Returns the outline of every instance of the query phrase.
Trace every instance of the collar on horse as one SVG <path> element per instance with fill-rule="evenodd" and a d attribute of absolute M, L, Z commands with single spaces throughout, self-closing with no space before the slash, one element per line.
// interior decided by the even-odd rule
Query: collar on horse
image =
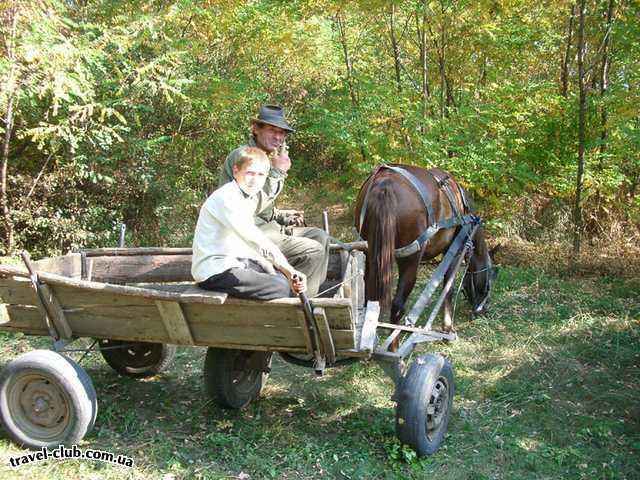
<path fill-rule="evenodd" d="M 440 230 L 458 226 L 464 227 L 471 224 L 479 223 L 479 218 L 471 213 L 462 214 L 457 207 L 454 195 L 450 185 L 448 175 L 441 176 L 431 171 L 426 172 L 434 178 L 441 191 L 445 193 L 454 213 L 452 217 L 435 221 L 435 216 L 428 192 L 422 183 L 408 170 L 399 166 L 382 164 L 371 175 L 371 180 L 367 189 L 360 214 L 358 230 L 360 234 L 365 218 L 369 194 L 373 185 L 375 177 L 382 169 L 387 169 L 399 174 L 411 184 L 420 196 L 426 211 L 428 220 L 433 222 L 411 243 L 395 250 L 396 258 L 408 257 L 422 250 L 423 246 Z M 459 189 L 462 199 L 465 212 L 470 212 L 469 202 L 463 190 Z"/>

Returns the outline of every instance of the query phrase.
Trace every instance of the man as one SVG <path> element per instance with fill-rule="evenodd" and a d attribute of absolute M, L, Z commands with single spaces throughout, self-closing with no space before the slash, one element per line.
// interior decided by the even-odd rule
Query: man
<path fill-rule="evenodd" d="M 290 296 L 291 292 L 297 294 L 306 291 L 306 277 L 291 266 L 279 250 L 255 224 L 254 219 L 258 193 L 262 190 L 270 168 L 270 162 L 263 150 L 253 147 L 244 147 L 239 150 L 231 167 L 233 180 L 213 192 L 202 206 L 196 228 L 193 243 L 192 276 L 201 288 L 223 292 L 242 298 L 265 300 Z"/>
<path fill-rule="evenodd" d="M 252 137 L 246 146 L 254 146 L 265 152 L 269 157 L 271 165 L 264 187 L 258 195 L 255 223 L 280 250 L 294 268 L 306 275 L 309 294 L 315 296 L 326 276 L 329 257 L 329 237 L 323 230 L 313 227 L 304 227 L 304 212 L 296 210 L 280 210 L 274 207 L 275 201 L 282 191 L 291 163 L 285 141 L 288 134 L 294 131 L 286 121 L 282 107 L 274 105 L 266 105 L 261 107 L 257 118 L 252 120 Z M 223 165 L 220 177 L 220 186 L 232 180 L 232 166 L 243 146 L 229 153 Z"/>

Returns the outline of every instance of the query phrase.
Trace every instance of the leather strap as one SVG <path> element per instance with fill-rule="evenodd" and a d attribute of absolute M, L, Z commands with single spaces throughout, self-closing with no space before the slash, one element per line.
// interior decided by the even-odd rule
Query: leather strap
<path fill-rule="evenodd" d="M 410 256 L 420 251 L 424 245 L 440 230 L 460 226 L 464 226 L 479 221 L 478 217 L 472 214 L 462 215 L 456 205 L 454 196 L 449 183 L 449 175 L 440 176 L 433 172 L 426 170 L 434 179 L 447 198 L 455 216 L 435 222 L 435 214 L 426 188 L 415 175 L 404 168 L 398 166 L 381 164 L 370 176 L 368 187 L 364 197 L 359 220 L 358 233 L 360 234 L 365 219 L 369 195 L 375 180 L 375 176 L 383 169 L 388 169 L 400 175 L 411 184 L 420 196 L 427 214 L 427 221 L 433 222 L 411 243 L 402 247 L 395 249 L 395 258 L 402 258 Z M 461 190 L 464 205 L 467 205 L 464 194 Z"/>
<path fill-rule="evenodd" d="M 428 220 L 435 224 L 435 217 L 432 205 L 427 191 L 423 184 L 411 173 L 407 170 L 403 168 L 390 165 L 386 165 L 383 167 L 393 171 L 403 176 L 414 188 L 418 192 L 427 211 L 428 216 Z"/>
<path fill-rule="evenodd" d="M 469 214 L 458 219 L 454 217 L 440 221 L 435 224 L 430 226 L 415 240 L 411 243 L 395 250 L 395 254 L 396 258 L 402 258 L 410 256 L 421 250 L 424 244 L 428 242 L 440 229 L 447 229 L 456 226 L 462 226 L 474 223 L 480 220 L 475 215 Z"/>

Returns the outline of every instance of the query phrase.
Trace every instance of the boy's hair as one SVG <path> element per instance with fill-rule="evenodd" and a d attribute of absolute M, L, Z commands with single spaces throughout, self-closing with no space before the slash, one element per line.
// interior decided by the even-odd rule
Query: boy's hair
<path fill-rule="evenodd" d="M 234 158 L 233 166 L 237 166 L 241 170 L 247 163 L 252 162 L 264 163 L 270 166 L 270 162 L 265 152 L 257 147 L 243 147 L 239 150 L 239 154 Z"/>

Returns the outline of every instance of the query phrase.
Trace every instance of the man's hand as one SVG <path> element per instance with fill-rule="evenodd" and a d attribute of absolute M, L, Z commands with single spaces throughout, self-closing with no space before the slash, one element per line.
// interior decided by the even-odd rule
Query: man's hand
<path fill-rule="evenodd" d="M 291 290 L 296 294 L 305 293 L 307 286 L 307 281 L 306 277 L 302 272 L 294 271 L 292 276 L 290 280 Z"/>
<path fill-rule="evenodd" d="M 290 169 L 291 165 L 291 161 L 288 154 L 288 149 L 285 142 L 279 148 L 274 151 L 270 157 L 272 166 L 286 173 Z"/>
<path fill-rule="evenodd" d="M 295 211 L 291 220 L 290 223 L 291 226 L 296 226 L 300 227 L 305 225 L 304 212 L 305 211 L 300 210 L 299 211 Z"/>
<path fill-rule="evenodd" d="M 307 279 L 305 274 L 294 269 L 288 265 L 282 265 L 274 263 L 274 267 L 285 275 L 289 282 L 291 290 L 296 294 L 305 293 L 307 286 Z"/>

